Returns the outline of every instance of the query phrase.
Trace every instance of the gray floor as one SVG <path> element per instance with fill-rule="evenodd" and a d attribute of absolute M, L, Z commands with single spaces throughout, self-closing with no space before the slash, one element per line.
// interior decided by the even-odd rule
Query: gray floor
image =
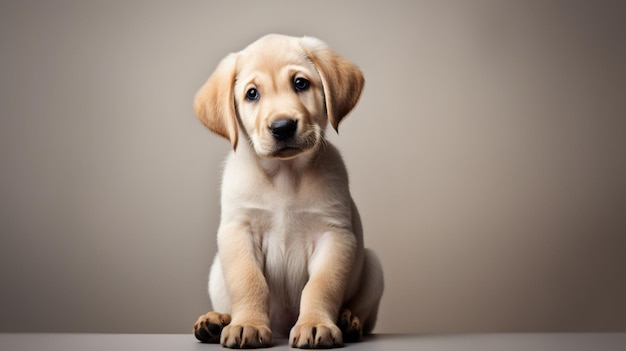
<path fill-rule="evenodd" d="M 584 350 L 597 351 L 626 350 L 626 333 L 578 333 L 576 334 L 461 334 L 439 335 L 379 335 L 371 336 L 359 343 L 346 345 L 347 349 L 370 351 L 379 350 L 429 350 L 446 351 L 461 350 L 465 351 L 514 350 L 532 351 L 553 350 L 565 350 L 569 351 Z M 93 351 L 106 350 L 122 351 L 127 350 L 149 350 L 153 351 L 168 350 L 184 351 L 189 350 L 223 350 L 222 346 L 198 343 L 191 334 L 44 334 L 10 333 L 0 335 L 0 351 L 29 351 L 44 350 L 48 351 L 87 350 Z M 275 340 L 274 350 L 290 350 L 286 339 Z"/>

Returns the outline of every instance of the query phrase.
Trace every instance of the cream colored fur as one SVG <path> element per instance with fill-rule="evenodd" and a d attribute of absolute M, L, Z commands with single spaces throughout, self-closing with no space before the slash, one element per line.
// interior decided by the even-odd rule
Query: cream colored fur
<path fill-rule="evenodd" d="M 218 252 L 210 272 L 209 291 L 214 311 L 200 316 L 194 327 L 196 338 L 206 342 L 220 342 L 228 348 L 271 346 L 273 336 L 288 336 L 291 346 L 309 348 L 341 346 L 346 336 L 356 340 L 373 329 L 383 288 L 382 268 L 374 253 L 364 248 L 360 217 L 350 194 L 346 169 L 339 153 L 324 137 L 329 122 L 336 130 L 342 118 L 357 104 L 364 81 L 360 70 L 352 63 L 341 57 L 318 39 L 267 35 L 239 52 L 226 57 L 197 94 L 194 105 L 198 117 L 208 128 L 229 140 L 234 148 L 226 162 L 223 175 L 220 224 L 217 236 Z M 272 125 L 281 120 L 291 120 L 298 126 L 291 137 L 277 137 Z M 299 90 L 294 87 L 298 78 L 308 81 L 306 89 Z"/>

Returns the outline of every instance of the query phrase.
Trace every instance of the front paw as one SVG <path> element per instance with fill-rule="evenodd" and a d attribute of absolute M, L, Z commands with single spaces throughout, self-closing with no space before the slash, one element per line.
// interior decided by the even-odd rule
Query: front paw
<path fill-rule="evenodd" d="M 342 333 L 340 329 L 332 322 L 298 322 L 291 330 L 289 339 L 291 347 L 302 348 L 330 348 L 343 346 Z"/>
<path fill-rule="evenodd" d="M 221 335 L 221 343 L 224 347 L 233 348 L 262 348 L 271 346 L 272 342 L 272 333 L 268 325 L 260 323 L 253 323 L 249 324 L 243 323 L 241 324 L 231 324 L 223 328 Z"/>

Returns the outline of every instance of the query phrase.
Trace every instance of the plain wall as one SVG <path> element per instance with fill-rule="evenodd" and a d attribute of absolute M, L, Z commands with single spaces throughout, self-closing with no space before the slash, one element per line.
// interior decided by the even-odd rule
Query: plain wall
<path fill-rule="evenodd" d="M 206 286 L 219 218 L 219 186 L 222 161 L 231 148 L 227 141 L 206 130 L 192 113 L 192 97 L 223 57 L 267 33 L 317 36 L 361 67 L 367 83 L 358 106 L 329 138 L 342 150 L 351 176 L 351 189 L 364 221 L 366 245 L 379 253 L 387 281 L 376 332 L 626 331 L 626 7 L 623 1 L 230 1 L 15 1 L 0 2 L 0 331 L 131 332 L 189 332 L 198 315 L 210 309 Z"/>

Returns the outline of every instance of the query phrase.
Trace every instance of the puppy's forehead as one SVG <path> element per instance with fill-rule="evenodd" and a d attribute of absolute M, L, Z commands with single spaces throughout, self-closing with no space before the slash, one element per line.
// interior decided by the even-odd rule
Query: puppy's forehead
<path fill-rule="evenodd" d="M 270 34 L 262 37 L 248 45 L 245 50 L 252 49 L 259 47 L 265 47 L 272 46 L 277 48 L 280 47 L 286 48 L 290 46 L 296 45 L 297 47 L 300 38 L 283 35 L 277 34 Z"/>
<path fill-rule="evenodd" d="M 239 73 L 245 76 L 257 72 L 272 72 L 276 73 L 281 72 L 284 67 L 300 67 L 306 69 L 314 69 L 314 65 L 307 56 L 299 42 L 298 38 L 276 35 L 269 35 L 262 38 L 251 44 L 239 53 L 240 57 L 238 62 L 240 70 Z"/>

